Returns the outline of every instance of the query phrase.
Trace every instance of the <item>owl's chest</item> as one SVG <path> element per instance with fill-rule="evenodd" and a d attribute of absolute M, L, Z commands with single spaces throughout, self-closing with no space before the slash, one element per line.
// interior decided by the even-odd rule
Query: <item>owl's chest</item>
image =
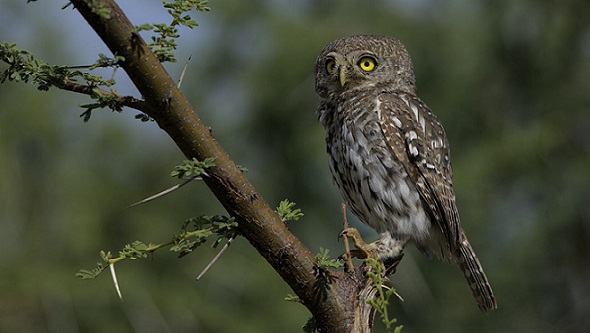
<path fill-rule="evenodd" d="M 423 223 L 414 220 L 414 216 L 422 216 L 419 196 L 415 188 L 411 183 L 403 166 L 395 157 L 388 145 L 379 124 L 378 114 L 370 109 L 357 108 L 352 112 L 346 114 L 344 109 L 335 110 L 340 117 L 334 121 L 331 130 L 327 129 L 327 142 L 331 170 L 335 181 L 354 214 L 362 221 L 380 232 L 386 231 L 405 234 L 410 233 L 416 228 L 416 222 Z"/>
<path fill-rule="evenodd" d="M 392 155 L 381 130 L 377 117 L 370 112 L 361 109 L 362 112 L 351 113 L 338 119 L 332 130 L 328 130 L 326 139 L 332 172 L 336 182 L 341 189 L 353 189 L 346 191 L 350 201 L 359 201 L 354 198 L 355 194 L 362 196 L 366 195 L 374 197 L 385 191 L 384 185 L 391 182 L 404 183 L 407 176 L 401 164 Z M 351 202 L 353 206 L 357 205 Z"/>

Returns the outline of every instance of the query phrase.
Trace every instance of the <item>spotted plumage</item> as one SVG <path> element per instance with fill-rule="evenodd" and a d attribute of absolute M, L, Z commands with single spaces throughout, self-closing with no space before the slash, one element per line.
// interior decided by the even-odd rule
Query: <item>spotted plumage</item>
<path fill-rule="evenodd" d="M 367 250 L 374 251 L 379 258 L 395 257 L 400 254 L 407 243 L 412 243 L 428 256 L 458 263 L 466 278 L 481 310 L 495 309 L 496 302 L 484 272 L 461 227 L 453 190 L 449 148 L 444 129 L 435 115 L 417 96 L 414 73 L 408 52 L 398 40 L 382 36 L 354 36 L 335 40 L 324 47 L 315 63 L 316 91 L 321 100 L 317 115 L 326 130 L 326 141 L 331 171 L 335 182 L 352 211 L 361 221 L 375 229 L 381 236 L 376 242 L 367 246 Z"/>

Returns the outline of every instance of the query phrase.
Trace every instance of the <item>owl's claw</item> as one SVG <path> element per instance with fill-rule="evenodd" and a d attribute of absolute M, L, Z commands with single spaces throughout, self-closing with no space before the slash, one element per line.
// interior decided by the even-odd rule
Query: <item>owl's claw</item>
<path fill-rule="evenodd" d="M 356 228 L 351 227 L 345 229 L 339 234 L 339 238 L 345 235 L 351 238 L 356 248 L 357 249 L 349 251 L 352 258 L 364 259 L 368 258 L 379 259 L 376 242 L 368 244 L 364 242 L 360 234 Z M 343 253 L 339 258 L 343 259 L 347 259 L 347 253 Z"/>
<path fill-rule="evenodd" d="M 367 253 L 361 250 L 355 249 L 351 250 L 350 251 L 350 258 L 366 259 L 367 257 Z M 348 260 L 348 254 L 347 252 L 343 252 L 338 258 L 340 260 L 344 260 L 344 261 Z"/>

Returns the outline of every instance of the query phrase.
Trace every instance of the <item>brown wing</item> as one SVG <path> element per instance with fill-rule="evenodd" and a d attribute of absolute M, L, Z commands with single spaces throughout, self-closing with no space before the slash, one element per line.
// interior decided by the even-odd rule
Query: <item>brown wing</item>
<path fill-rule="evenodd" d="M 433 221 L 438 225 L 448 244 L 449 249 L 452 253 L 456 252 L 460 233 L 460 226 L 459 217 L 455 202 L 455 197 L 452 186 L 452 172 L 448 144 L 444 130 L 437 118 L 423 102 L 416 96 L 402 92 L 384 92 L 379 97 L 380 123 L 388 144 L 397 158 L 402 162 L 411 179 L 416 185 L 427 210 Z"/>

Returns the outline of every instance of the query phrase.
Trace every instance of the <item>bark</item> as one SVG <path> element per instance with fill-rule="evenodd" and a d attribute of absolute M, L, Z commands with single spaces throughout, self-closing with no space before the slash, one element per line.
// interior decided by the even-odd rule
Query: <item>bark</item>
<path fill-rule="evenodd" d="M 216 167 L 206 170 L 209 176 L 203 179 L 230 215 L 235 217 L 239 224 L 238 232 L 250 242 L 293 290 L 313 315 L 321 332 L 371 332 L 374 311 L 365 303 L 366 297 L 374 297 L 375 291 L 370 281 L 364 276 L 362 267 L 350 272 L 328 272 L 317 268 L 313 255 L 289 230 L 243 175 L 212 135 L 211 131 L 202 122 L 158 60 L 147 46 L 132 24 L 113 0 L 71 0 L 73 4 L 112 52 L 125 58 L 121 65 L 144 98 L 147 105 L 142 108 L 170 137 L 187 157 L 201 160 L 214 156 Z M 106 8 L 110 14 L 108 18 L 101 17 L 95 8 Z"/>

